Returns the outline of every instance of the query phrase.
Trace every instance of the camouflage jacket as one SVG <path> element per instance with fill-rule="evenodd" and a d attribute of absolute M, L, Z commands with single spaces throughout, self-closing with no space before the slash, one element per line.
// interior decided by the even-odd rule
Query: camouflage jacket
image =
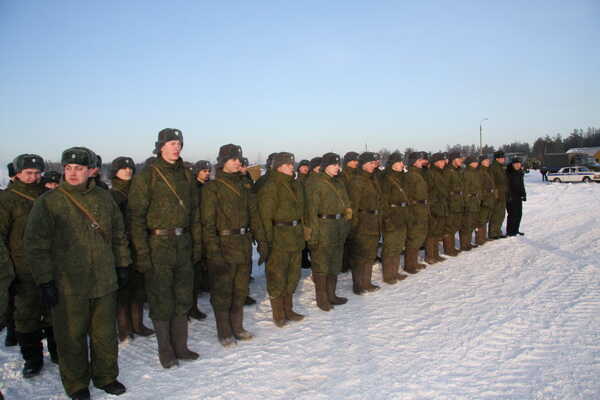
<path fill-rule="evenodd" d="M 449 212 L 452 214 L 460 214 L 464 213 L 465 205 L 464 191 L 463 172 L 462 168 L 456 168 L 452 166 L 445 167 L 445 174 L 447 185 L 449 203 Z"/>
<path fill-rule="evenodd" d="M 358 173 L 358 169 L 346 166 L 338 175 L 339 178 L 342 179 L 347 189 L 348 187 L 349 189 L 351 181 L 356 177 Z"/>
<path fill-rule="evenodd" d="M 384 230 L 389 232 L 396 230 L 403 226 L 407 225 L 409 220 L 409 198 L 403 186 L 404 178 L 405 173 L 394 171 L 390 169 L 384 175 L 382 186 L 382 193 L 384 201 L 386 204 L 384 219 Z"/>
<path fill-rule="evenodd" d="M 260 217 L 264 231 L 264 239 L 274 248 L 286 251 L 299 251 L 305 247 L 302 221 L 304 212 L 304 191 L 302 185 L 291 176 L 286 175 L 274 170 L 269 180 L 263 187 L 258 195 L 258 206 Z M 293 221 L 297 221 L 297 225 L 287 225 Z"/>
<path fill-rule="evenodd" d="M 98 298 L 118 289 L 115 266 L 124 267 L 130 264 L 131 260 L 121 212 L 108 191 L 98 188 L 92 180 L 86 185 L 72 186 L 65 182 L 61 183 L 58 189 L 45 193 L 36 200 L 30 214 L 25 233 L 26 262 L 31 266 L 33 277 L 38 285 L 54 280 L 59 290 L 64 294 L 89 298 Z M 60 189 L 68 193 L 92 215 L 99 225 L 99 229 L 94 228 L 91 221 Z"/>
<path fill-rule="evenodd" d="M 468 213 L 475 213 L 479 212 L 481 203 L 481 194 L 482 188 L 479 171 L 475 168 L 467 166 L 463 174 L 464 180 L 465 204 L 465 211 Z"/>
<path fill-rule="evenodd" d="M 478 168 L 482 189 L 481 194 L 482 206 L 488 208 L 493 208 L 497 196 L 493 179 L 489 172 L 489 167 L 485 167 L 480 165 Z"/>
<path fill-rule="evenodd" d="M 306 199 L 304 225 L 305 227 L 305 238 L 309 243 L 309 245 L 314 247 L 323 246 L 339 246 L 344 244 L 348 235 L 350 227 L 350 223 L 344 216 L 349 217 L 348 211 L 351 205 L 346 188 L 342 180 L 333 178 L 324 173 L 311 174 L 307 181 L 305 191 Z M 339 219 L 323 218 L 325 216 L 333 216 L 340 215 Z"/>
<path fill-rule="evenodd" d="M 437 217 L 449 216 L 449 197 L 446 177 L 444 175 L 444 170 L 434 165 L 427 169 L 426 178 L 428 186 L 428 194 L 430 201 L 430 209 L 432 216 Z"/>
<path fill-rule="evenodd" d="M 415 218 L 421 221 L 428 218 L 430 214 L 429 206 L 428 187 L 427 183 L 423 177 L 422 169 L 412 166 L 410 166 L 404 178 L 404 187 L 409 199 L 409 213 L 411 214 L 411 218 Z"/>
<path fill-rule="evenodd" d="M 495 159 L 489 168 L 489 172 L 494 182 L 497 192 L 499 200 L 506 201 L 506 194 L 508 189 L 507 176 L 506 178 L 505 168 L 497 161 Z"/>
<path fill-rule="evenodd" d="M 185 167 L 181 158 L 173 164 L 168 163 L 159 157 L 152 162 L 133 178 L 129 192 L 128 208 L 127 212 L 135 261 L 138 268 L 142 271 L 147 270 L 152 264 L 148 230 L 155 229 L 162 229 L 185 228 L 191 232 L 192 250 L 192 262 L 201 260 L 202 246 L 202 226 L 200 220 L 197 189 L 193 182 L 190 170 Z M 165 249 L 165 257 L 174 260 L 176 256 L 176 248 Z M 176 192 L 177 197 L 160 175 L 158 171 L 162 173 Z"/>
<path fill-rule="evenodd" d="M 25 184 L 16 179 L 8 189 L 0 193 L 0 270 L 14 269 L 15 274 L 31 274 L 31 269 L 25 262 L 24 234 L 28 218 L 35 201 L 43 192 L 45 188 L 40 184 Z"/>
<path fill-rule="evenodd" d="M 352 213 L 352 235 L 374 235 L 379 236 L 383 231 L 383 216 L 386 206 L 384 202 L 380 185 L 375 174 L 361 170 L 351 182 L 348 191 L 351 203 Z"/>
<path fill-rule="evenodd" d="M 205 184 L 203 190 L 203 195 L 201 207 L 201 215 L 204 231 L 203 235 L 207 253 L 206 258 L 218 263 L 241 264 L 249 262 L 253 237 L 250 232 L 240 234 L 239 230 L 247 231 L 249 229 L 256 230 L 259 225 L 257 208 L 251 191 L 245 187 L 240 175 L 226 173 L 219 169 L 216 174 L 215 179 Z M 234 233 L 229 231 L 239 231 Z"/>
<path fill-rule="evenodd" d="M 125 220 L 126 227 L 126 231 L 129 232 L 129 229 L 127 229 L 128 221 L 126 218 L 128 199 L 128 195 L 131 184 L 131 181 L 125 181 L 118 178 L 112 178 L 110 192 L 116 204 L 118 205 Z"/>

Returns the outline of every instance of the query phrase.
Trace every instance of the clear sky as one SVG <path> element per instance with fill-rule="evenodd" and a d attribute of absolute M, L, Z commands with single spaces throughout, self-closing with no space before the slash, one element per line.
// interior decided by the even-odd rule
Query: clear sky
<path fill-rule="evenodd" d="M 423 150 L 445 149 L 446 144 L 478 144 L 480 119 L 489 118 L 484 124 L 484 143 L 495 145 L 516 141 L 532 141 L 539 136 L 600 125 L 600 0 L 449 1 L 162 1 L 0 0 L 0 160 L 9 160 L 22 152 L 32 152 L 57 161 L 63 149 L 76 145 L 87 145 L 108 160 L 120 155 L 133 156 L 138 162 L 150 155 L 158 130 L 167 127 L 182 129 L 185 140 L 183 156 L 186 160 L 215 159 L 219 145 L 231 142 L 241 145 L 251 161 L 275 151 L 292 151 L 299 159 L 333 151 L 392 149 L 411 147 Z"/>

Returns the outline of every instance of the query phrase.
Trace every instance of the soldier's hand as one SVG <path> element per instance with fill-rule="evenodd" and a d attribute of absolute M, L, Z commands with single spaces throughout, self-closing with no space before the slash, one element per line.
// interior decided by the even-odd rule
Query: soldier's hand
<path fill-rule="evenodd" d="M 119 289 L 120 289 L 126 286 L 128 282 L 129 278 L 129 268 L 127 267 L 116 267 L 116 271 Z"/>
<path fill-rule="evenodd" d="M 58 292 L 54 281 L 50 281 L 40 285 L 42 303 L 46 305 L 51 308 L 58 304 Z"/>

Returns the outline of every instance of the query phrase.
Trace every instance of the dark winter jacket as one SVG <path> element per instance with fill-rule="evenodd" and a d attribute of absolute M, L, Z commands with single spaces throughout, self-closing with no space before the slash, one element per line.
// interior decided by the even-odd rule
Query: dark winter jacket
<path fill-rule="evenodd" d="M 508 189 L 507 194 L 507 201 L 526 201 L 526 193 L 524 183 L 524 174 L 522 170 L 515 170 L 512 163 L 507 168 L 506 172 Z"/>

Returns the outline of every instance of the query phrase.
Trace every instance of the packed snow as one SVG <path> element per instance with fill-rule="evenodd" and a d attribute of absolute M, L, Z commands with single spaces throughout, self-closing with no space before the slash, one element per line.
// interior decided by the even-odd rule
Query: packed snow
<path fill-rule="evenodd" d="M 255 266 L 251 293 L 258 301 L 257 305 L 245 308 L 245 327 L 257 337 L 227 350 L 218 344 L 212 311 L 206 321 L 195 321 L 190 324 L 190 348 L 202 354 L 200 359 L 169 370 L 162 369 L 158 361 L 155 338 L 137 338 L 119 345 L 120 379 L 129 389 L 120 399 L 308 399 L 600 399 L 600 184 L 545 184 L 534 171 L 526 177 L 528 196 L 521 229 L 526 235 L 487 243 L 482 247 L 435 265 L 393 286 L 382 284 L 379 264 L 375 269 L 375 281 L 383 289 L 363 296 L 352 295 L 350 274 L 342 275 L 337 293 L 349 297 L 349 302 L 327 313 L 316 308 L 313 282 L 305 269 L 295 296 L 296 310 L 306 315 L 306 319 L 277 329 L 272 322 L 270 305 L 266 295 L 263 268 Z M 7 399 L 66 399 L 56 367 L 46 356 L 46 364 L 41 375 L 30 380 L 21 379 L 22 361 L 16 347 L 6 348 L 0 343 L 1 388 Z M 204 293 L 199 300 L 202 311 L 210 311 L 208 296 Z M 93 399 L 114 398 L 95 388 L 91 388 Z"/>

